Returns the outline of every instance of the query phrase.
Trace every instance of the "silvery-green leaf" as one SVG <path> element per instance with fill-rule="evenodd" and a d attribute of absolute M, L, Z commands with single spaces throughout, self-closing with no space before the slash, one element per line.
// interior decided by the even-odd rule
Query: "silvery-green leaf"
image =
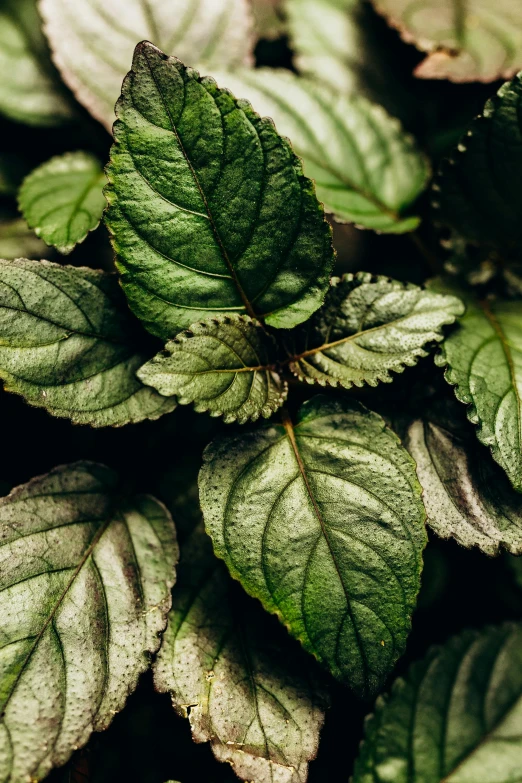
<path fill-rule="evenodd" d="M 13 218 L 15 219 L 0 220 L 0 259 L 5 259 L 10 260 L 22 257 L 32 259 L 42 258 L 46 253 L 48 249 L 44 242 L 37 237 L 34 232 L 28 226 L 26 221 L 22 218 Z"/>
<path fill-rule="evenodd" d="M 140 674 L 148 668 L 150 657 L 158 648 L 171 602 L 170 591 L 173 583 L 178 552 L 173 522 L 165 508 L 150 496 L 122 497 L 114 473 L 103 466 L 88 462 L 58 468 L 20 487 L 0 502 L 0 773 L 3 783 L 42 780 L 52 767 L 64 764 L 76 748 L 84 745 L 93 731 L 105 730 L 135 688 Z"/>

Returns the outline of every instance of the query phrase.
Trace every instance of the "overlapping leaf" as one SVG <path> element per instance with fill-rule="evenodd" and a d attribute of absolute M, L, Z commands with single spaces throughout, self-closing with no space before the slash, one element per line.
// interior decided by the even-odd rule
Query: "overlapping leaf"
<path fill-rule="evenodd" d="M 419 358 L 427 355 L 426 345 L 443 339 L 442 326 L 453 323 L 464 309 L 460 300 L 453 296 L 440 295 L 416 286 L 361 272 L 355 275 L 347 274 L 342 279 L 334 278 L 324 305 L 309 322 L 295 334 L 294 342 L 288 344 L 293 354 L 290 367 L 299 378 L 308 382 L 348 388 L 366 383 L 374 387 L 379 381 L 392 382 L 391 371 L 402 372 L 406 366 L 413 366 Z"/>
<path fill-rule="evenodd" d="M 33 259 L 42 258 L 48 249 L 43 241 L 42 242 L 28 226 L 26 222 L 23 218 L 13 218 L 15 219 L 0 220 L 0 259 L 5 259 L 9 260 L 22 257 Z"/>
<path fill-rule="evenodd" d="M 194 66 L 203 67 L 206 72 L 212 72 L 213 67 L 234 67 L 240 64 L 250 64 L 254 41 L 252 20 L 249 0 L 176 0 L 175 4 L 158 0 L 82 0 L 80 12 L 76 0 L 40 0 L 40 9 L 45 22 L 45 30 L 51 45 L 54 59 L 65 81 L 85 107 L 111 131 L 114 120 L 114 107 L 135 46 L 142 40 L 149 40 L 169 54 L 174 54 Z"/>
<path fill-rule="evenodd" d="M 266 609 L 277 614 L 308 651 L 328 666 L 333 675 L 350 684 L 360 695 L 368 695 L 380 687 L 404 648 L 410 625 L 410 617 L 418 592 L 425 540 L 424 513 L 413 461 L 381 418 L 357 403 L 317 397 L 302 406 L 295 427 L 286 416 L 283 425 L 266 426 L 249 433 L 218 439 L 206 449 L 200 479 L 200 498 L 207 530 L 212 536 L 216 554 L 224 559 L 232 575 L 240 581 L 248 593 L 260 599 Z"/>
<path fill-rule="evenodd" d="M 77 747 L 84 745 L 92 732 L 106 728 L 137 684 L 139 675 L 148 667 L 148 655 L 157 650 L 170 606 L 177 552 L 174 526 L 167 510 L 151 497 L 120 498 L 114 473 L 102 466 L 86 462 L 62 467 L 19 488 L 0 502 L 0 772 L 3 783 L 42 779 L 52 767 L 62 765 Z"/>
<path fill-rule="evenodd" d="M 106 180 L 99 162 L 94 156 L 80 151 L 55 157 L 38 167 L 24 180 L 19 193 L 19 206 L 30 227 L 49 245 L 56 247 L 63 254 L 69 254 L 76 245 L 84 240 L 90 231 L 94 230 L 99 224 L 106 204 L 103 191 Z"/>
<path fill-rule="evenodd" d="M 513 783 L 519 779 L 522 762 L 522 740 L 520 734 L 522 715 L 522 627 L 518 624 L 506 624 L 480 632 L 468 631 L 451 639 L 443 647 L 431 649 L 423 660 L 413 664 L 406 676 L 396 680 L 388 697 L 378 699 L 374 714 L 366 723 L 366 736 L 355 769 L 353 783 L 411 783 Z"/>
<path fill-rule="evenodd" d="M 64 266 L 47 262 L 20 259 L 0 262 L 0 376 L 7 390 L 22 394 L 30 404 L 45 408 L 54 415 L 70 418 L 73 422 L 98 426 L 117 426 L 147 418 L 157 418 L 176 406 L 175 399 L 163 397 L 152 389 L 141 384 L 135 374 L 150 354 L 144 349 L 143 334 L 129 313 L 115 277 L 94 270 Z"/>
<path fill-rule="evenodd" d="M 233 311 L 264 319 L 272 326 L 289 328 L 305 320 L 320 306 L 328 283 L 333 257 L 330 232 L 311 182 L 302 175 L 300 164 L 287 141 L 278 135 L 271 121 L 260 119 L 246 102 L 236 101 L 228 91 L 219 89 L 212 79 L 202 78 L 175 58 L 168 58 L 149 43 L 137 46 L 132 70 L 124 83 L 108 173 L 110 184 L 105 192 L 110 204 L 106 219 L 113 236 L 123 286 L 133 310 L 151 332 L 168 339 L 197 320 Z"/>
<path fill-rule="evenodd" d="M 189 718 L 195 742 L 210 742 L 216 758 L 230 763 L 239 777 L 252 783 L 301 783 L 306 780 L 308 761 L 315 757 L 327 699 L 313 664 L 277 624 L 247 598 L 232 581 L 221 563 L 214 557 L 209 539 L 200 526 L 183 547 L 179 573 L 168 625 L 154 669 L 156 689 L 171 692 L 174 707 L 183 716 Z"/>
<path fill-rule="evenodd" d="M 279 132 L 290 138 L 296 152 L 303 160 L 305 174 L 315 180 L 318 197 L 337 221 L 355 223 L 363 227 L 391 233 L 400 233 L 414 229 L 421 221 L 412 206 L 425 187 L 429 176 L 429 165 L 410 136 L 405 133 L 397 120 L 389 116 L 382 108 L 360 96 L 347 97 L 284 70 L 265 69 L 251 70 L 244 69 L 231 74 L 216 75 L 219 81 L 225 83 L 237 95 L 248 99 L 259 113 L 272 117 Z"/>
<path fill-rule="evenodd" d="M 138 371 L 138 376 L 142 382 L 153 387 L 163 396 L 176 396 L 181 405 L 193 403 L 197 412 L 209 411 L 212 416 L 223 416 L 226 422 L 256 420 L 261 416 L 268 417 L 281 406 L 286 396 L 286 387 L 275 371 L 275 343 L 259 324 L 245 316 L 220 316 L 222 317 L 195 324 L 166 344 L 164 351 L 152 359 Z"/>

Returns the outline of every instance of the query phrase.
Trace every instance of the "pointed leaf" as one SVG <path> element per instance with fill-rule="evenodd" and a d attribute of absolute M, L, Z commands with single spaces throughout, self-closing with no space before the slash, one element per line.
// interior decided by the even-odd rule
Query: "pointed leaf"
<path fill-rule="evenodd" d="M 76 245 L 84 240 L 90 231 L 96 229 L 100 222 L 106 203 L 103 193 L 103 187 L 107 181 L 97 158 L 82 151 L 55 157 L 40 166 L 28 175 L 24 181 L 19 192 L 19 206 L 30 227 L 34 229 L 37 236 L 64 254 L 70 253 Z"/>
<path fill-rule="evenodd" d="M 211 543 L 200 526 L 183 547 L 178 580 L 168 625 L 154 669 L 156 688 L 162 692 L 170 692 L 176 712 L 190 719 L 194 741 L 210 742 L 216 759 L 229 762 L 239 777 L 252 783 L 301 783 L 306 780 L 308 761 L 315 757 L 327 699 L 313 664 L 281 628 L 233 584 L 222 564 L 213 556 Z"/>
<path fill-rule="evenodd" d="M 47 246 L 42 242 L 28 226 L 26 222 L 23 218 L 17 218 L 6 220 L 0 220 L 0 259 L 5 259 L 9 260 L 22 257 L 33 259 L 41 258 L 48 250 Z"/>
<path fill-rule="evenodd" d="M 367 719 L 366 735 L 355 769 L 353 783 L 409 783 L 414 780 L 419 783 L 512 783 L 519 779 L 522 762 L 522 741 L 520 737 L 520 722 L 522 718 L 522 627 L 518 624 L 506 624 L 499 627 L 488 628 L 481 632 L 467 631 L 451 639 L 442 647 L 431 649 L 424 659 L 413 664 L 406 675 L 395 682 L 388 697 L 378 697 L 374 715 Z"/>
<path fill-rule="evenodd" d="M 139 41 L 148 40 L 167 52 L 209 72 L 215 67 L 225 68 L 251 63 L 254 42 L 253 25 L 249 0 L 177 0 L 174 5 L 163 0 L 83 0 L 79 12 L 76 0 L 41 0 L 39 5 L 45 24 L 45 31 L 50 42 L 54 60 L 64 79 L 79 101 L 111 132 L 114 119 L 114 107 L 135 46 Z"/>
<path fill-rule="evenodd" d="M 70 418 L 73 422 L 95 426 L 117 426 L 149 418 L 154 419 L 176 408 L 175 400 L 163 397 L 141 383 L 134 374 L 148 357 L 143 342 L 143 334 L 129 313 L 115 277 L 96 270 L 19 259 L 0 262 L 0 378 L 4 380 L 6 390 L 21 394 L 30 404 L 44 408 L 53 415 Z"/>
<path fill-rule="evenodd" d="M 237 95 L 248 99 L 260 114 L 272 117 L 280 134 L 290 137 L 296 152 L 303 160 L 305 174 L 315 180 L 318 197 L 338 222 L 353 222 L 362 227 L 390 233 L 401 233 L 413 230 L 420 222 L 418 215 L 408 215 L 415 201 L 426 186 L 430 174 L 429 165 L 411 137 L 404 132 L 398 120 L 388 115 L 384 109 L 360 96 L 346 97 L 282 69 L 267 69 L 242 69 L 231 74 L 214 75 Z"/>
<path fill-rule="evenodd" d="M 260 119 L 246 102 L 236 101 L 230 93 L 173 58 L 168 58 L 150 44 L 142 43 L 136 49 L 132 70 L 124 82 L 108 173 L 111 185 L 105 190 L 110 205 L 105 219 L 112 233 L 123 285 L 131 307 L 151 332 L 168 339 L 199 318 L 203 319 L 227 311 L 245 312 L 279 328 L 289 328 L 307 319 L 322 303 L 333 259 L 329 228 L 311 182 L 302 176 L 300 164 L 287 141 L 279 136 L 269 120 Z"/>
<path fill-rule="evenodd" d="M 334 676 L 350 684 L 359 693 L 366 696 L 379 688 L 403 651 L 418 590 L 425 542 L 424 512 L 413 462 L 381 417 L 357 403 L 317 397 L 302 406 L 295 427 L 286 416 L 283 425 L 267 426 L 250 433 L 218 439 L 206 449 L 200 479 L 200 498 L 207 531 L 212 536 L 216 554 L 224 559 L 231 573 L 250 594 L 260 599 L 266 609 L 277 614 L 308 651 L 326 664 Z"/>
<path fill-rule="evenodd" d="M 170 589 L 174 581 L 177 547 L 173 523 L 166 509 L 151 497 L 121 498 L 113 472 L 92 462 L 61 467 L 16 489 L 0 503 L 0 765 L 4 783 L 43 779 L 52 767 L 64 764 L 75 749 L 85 744 L 92 732 L 105 729 L 135 688 L 140 674 L 148 668 L 148 655 L 157 650 L 170 606 Z"/>
<path fill-rule="evenodd" d="M 465 308 L 457 297 L 440 295 L 411 284 L 403 283 L 381 276 L 360 272 L 355 275 L 347 274 L 342 279 L 334 278 L 324 305 L 309 323 L 304 326 L 296 336 L 290 368 L 302 380 L 312 383 L 350 388 L 354 385 L 361 386 L 365 383 L 375 387 L 379 381 L 392 382 L 391 371 L 402 373 L 406 366 L 414 366 L 419 358 L 427 355 L 426 345 L 443 339 L 442 326 L 453 323 Z"/>
<path fill-rule="evenodd" d="M 195 410 L 199 412 L 209 411 L 212 416 L 223 416 L 227 423 L 237 421 L 242 424 L 249 420 L 255 421 L 261 415 L 267 418 L 282 405 L 286 397 L 287 387 L 280 380 L 274 368 L 275 343 L 259 324 L 244 316 L 223 316 L 194 325 L 166 344 L 165 349 L 137 371 L 139 379 L 144 383 L 153 387 L 163 396 L 176 396 L 180 404 L 194 403 Z"/>
<path fill-rule="evenodd" d="M 376 9 L 386 17 L 390 25 L 397 28 L 405 41 L 416 45 L 421 51 L 428 52 L 428 57 L 417 66 L 415 73 L 417 77 L 429 79 L 448 79 L 455 82 L 490 82 L 500 78 L 508 78 L 522 67 L 522 8 L 516 0 L 498 0 L 494 3 L 483 0 L 468 0 L 464 3 L 451 3 L 439 0 L 373 0 Z"/>

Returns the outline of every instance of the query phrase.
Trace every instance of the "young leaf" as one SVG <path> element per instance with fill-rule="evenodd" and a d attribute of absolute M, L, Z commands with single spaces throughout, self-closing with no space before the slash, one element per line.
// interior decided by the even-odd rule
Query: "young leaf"
<path fill-rule="evenodd" d="M 49 248 L 42 242 L 28 226 L 26 222 L 23 218 L 16 218 L 7 220 L 0 220 L 0 259 L 5 259 L 9 260 L 22 257 L 33 259 L 41 258 Z"/>
<path fill-rule="evenodd" d="M 143 386 L 134 374 L 148 356 L 143 347 L 143 336 L 129 313 L 115 277 L 96 270 L 20 259 L 0 262 L 0 378 L 4 380 L 6 390 L 21 394 L 30 404 L 44 408 L 53 415 L 70 418 L 73 422 L 95 426 L 117 426 L 150 418 L 157 418 L 175 408 L 175 400 L 163 397 L 149 387 Z"/>
<path fill-rule="evenodd" d="M 410 626 L 410 617 L 418 592 L 426 534 L 424 524 L 425 516 L 413 461 L 381 418 L 357 403 L 317 397 L 302 406 L 295 427 L 286 415 L 282 425 L 263 427 L 249 433 L 218 439 L 206 449 L 200 479 L 200 499 L 207 530 L 212 537 L 216 554 L 224 559 L 233 577 L 239 579 L 247 592 L 260 599 L 266 609 L 277 614 L 306 649 L 327 665 L 334 676 L 349 684 L 364 697 L 378 689 L 403 651 Z"/>
<path fill-rule="evenodd" d="M 45 22 L 45 31 L 50 42 L 54 60 L 63 78 L 80 102 L 111 132 L 114 119 L 114 107 L 135 46 L 141 40 L 150 40 L 160 48 L 210 72 L 215 67 L 225 68 L 251 64 L 254 41 L 253 24 L 249 0 L 179 0 L 174 4 L 158 0 L 82 0 L 80 14 L 75 0 L 40 0 L 40 9 Z"/>
<path fill-rule="evenodd" d="M 522 762 L 522 742 L 519 729 L 522 716 L 522 627 L 518 624 L 507 624 L 480 632 L 467 631 L 451 639 L 442 647 L 431 649 L 424 659 L 413 664 L 404 678 L 399 678 L 393 685 L 389 696 L 377 700 L 374 715 L 367 719 L 365 739 L 355 767 L 353 783 L 408 783 L 412 781 L 427 783 L 512 783 L 519 779 Z"/>
<path fill-rule="evenodd" d="M 429 177 L 429 164 L 410 136 L 405 133 L 397 120 L 388 115 L 384 109 L 360 96 L 346 97 L 282 69 L 242 70 L 216 77 L 224 82 L 235 94 L 248 99 L 259 113 L 273 118 L 279 132 L 290 138 L 296 152 L 303 160 L 305 174 L 315 180 L 318 197 L 338 222 L 353 222 L 362 227 L 390 233 L 401 233 L 415 229 L 420 221 L 419 215 L 410 214 L 413 204 L 425 187 Z"/>
<path fill-rule="evenodd" d="M 416 45 L 421 51 L 428 52 L 428 57 L 417 66 L 415 73 L 417 77 L 429 79 L 448 79 L 455 82 L 489 82 L 502 78 L 508 78 L 522 67 L 522 8 L 516 0 L 498 0 L 494 3 L 481 0 L 467 0 L 463 5 L 430 0 L 373 0 L 376 9 L 386 17 L 390 25 L 397 28 L 405 41 Z"/>
<path fill-rule="evenodd" d="M 257 317 L 278 328 L 289 328 L 307 319 L 320 305 L 328 284 L 333 257 L 331 233 L 311 182 L 302 175 L 300 163 L 286 139 L 280 138 L 270 120 L 260 119 L 246 102 L 238 101 L 227 91 L 147 43 L 137 45 L 132 70 L 123 84 L 108 175 L 111 184 L 105 189 L 109 204 L 106 220 L 111 231 L 124 287 L 131 307 L 151 332 L 168 339 L 197 320 L 236 310 Z"/>
<path fill-rule="evenodd" d="M 173 604 L 163 642 L 154 668 L 155 686 L 160 692 L 170 692 L 174 707 L 179 714 L 190 719 L 194 741 L 210 743 L 217 760 L 229 762 L 239 777 L 252 783 L 301 783 L 306 780 L 308 763 L 316 755 L 327 699 L 310 659 L 288 638 L 287 634 L 233 583 L 223 566 L 213 555 L 211 543 L 200 526 L 182 548 L 178 582 L 173 595 Z"/>
<path fill-rule="evenodd" d="M 41 32 L 41 23 L 36 7 L 36 0 L 3 0 L 0 12 L 0 72 L 2 76 L 0 80 L 0 111 L 14 120 L 37 126 L 53 126 L 64 122 L 72 117 L 72 111 L 54 76 L 45 40 Z"/>
<path fill-rule="evenodd" d="M 478 546 L 485 554 L 496 555 L 503 548 L 514 554 L 522 554 L 522 496 L 514 491 L 504 473 L 477 444 L 469 424 L 460 420 L 459 411 L 449 404 L 428 409 L 423 416 L 410 424 L 404 442 L 416 463 L 418 477 L 423 489 L 423 498 L 430 526 L 442 538 L 452 537 L 465 547 Z"/>
<path fill-rule="evenodd" d="M 456 386 L 455 392 L 458 399 L 469 405 L 468 418 L 478 426 L 477 434 L 480 441 L 491 448 L 493 456 L 506 472 L 513 486 L 517 491 L 522 492 L 522 308 L 519 301 L 505 301 L 498 299 L 478 300 L 472 293 L 461 291 L 444 282 L 433 284 L 434 290 L 452 291 L 460 296 L 466 304 L 466 313 L 459 321 L 459 326 L 443 343 L 441 356 L 436 358 L 438 364 L 447 365 L 446 378 L 450 384 Z"/>
<path fill-rule="evenodd" d="M 495 96 L 487 102 L 482 115 L 472 121 L 467 132 L 449 159 L 444 161 L 433 186 L 434 190 L 433 206 L 437 220 L 451 227 L 459 234 L 467 239 L 503 246 L 520 242 L 522 238 L 522 225 L 520 219 L 522 207 L 522 196 L 519 186 L 522 169 L 522 73 L 509 82 L 504 84 Z"/>
<path fill-rule="evenodd" d="M 99 225 L 106 204 L 102 189 L 107 180 L 97 159 L 88 153 L 78 151 L 55 157 L 40 166 L 27 176 L 19 190 L 19 206 L 30 227 L 49 245 L 56 247 L 62 254 L 68 254 Z"/>
<path fill-rule="evenodd" d="M 115 475 L 104 466 L 86 463 L 60 467 L 20 487 L 0 502 L 0 761 L 2 781 L 42 780 L 52 767 L 64 764 L 76 748 L 85 744 L 93 731 L 104 730 L 135 688 L 140 674 L 148 668 L 148 655 L 157 651 L 171 602 L 170 595 L 178 553 L 173 522 L 165 508 L 154 499 L 145 496 L 123 499 L 119 494 Z"/>
<path fill-rule="evenodd" d="M 227 423 L 237 421 L 242 424 L 249 420 L 255 421 L 261 415 L 267 418 L 282 405 L 286 397 L 287 387 L 280 380 L 274 368 L 275 343 L 259 324 L 245 316 L 221 316 L 201 323 L 197 323 L 165 345 L 165 349 L 141 368 L 137 374 L 142 382 L 153 387 L 161 394 L 167 396 L 176 396 L 181 404 L 194 403 L 195 410 L 199 412 L 209 411 L 212 416 L 223 416 Z"/>
<path fill-rule="evenodd" d="M 426 344 L 442 340 L 442 327 L 453 322 L 465 309 L 457 297 L 440 295 L 411 284 L 404 283 L 361 272 L 355 275 L 347 274 L 342 279 L 334 278 L 324 305 L 309 323 L 299 330 L 290 367 L 300 379 L 312 383 L 350 388 L 354 385 L 361 386 L 365 383 L 375 387 L 379 381 L 392 382 L 391 371 L 402 373 L 406 366 L 414 366 L 419 358 L 427 355 Z"/>

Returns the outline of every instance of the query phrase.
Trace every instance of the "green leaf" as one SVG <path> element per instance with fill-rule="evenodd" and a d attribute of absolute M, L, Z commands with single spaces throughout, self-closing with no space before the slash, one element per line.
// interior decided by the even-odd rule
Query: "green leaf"
<path fill-rule="evenodd" d="M 30 404 L 44 408 L 53 415 L 70 418 L 73 422 L 95 426 L 117 426 L 150 418 L 154 419 L 176 408 L 175 400 L 163 397 L 139 382 L 135 373 L 148 357 L 139 325 L 131 318 L 115 277 L 96 270 L 20 259 L 0 262 L 0 377 L 4 380 L 6 390 L 21 394 Z"/>
<path fill-rule="evenodd" d="M 170 594 L 178 554 L 174 526 L 166 509 L 151 497 L 122 498 L 113 472 L 90 462 L 61 467 L 20 487 L 0 502 L 0 769 L 4 783 L 43 779 L 52 767 L 64 764 L 76 748 L 85 745 L 92 732 L 105 729 L 135 688 L 140 674 L 149 667 L 149 655 L 158 649 L 171 602 Z"/>
<path fill-rule="evenodd" d="M 258 323 L 245 316 L 221 316 L 214 319 L 194 324 L 165 345 L 165 349 L 141 368 L 137 374 L 142 382 L 153 387 L 163 396 L 176 396 L 180 404 L 194 403 L 195 410 L 199 412 L 209 411 L 211 416 L 223 416 L 226 423 L 237 421 L 242 424 L 249 420 L 255 421 L 262 415 L 267 418 L 281 406 L 286 398 L 287 388 L 275 371 L 275 342 Z"/>
<path fill-rule="evenodd" d="M 114 106 L 136 44 L 143 40 L 149 40 L 165 51 L 209 72 L 215 67 L 226 68 L 253 62 L 252 53 L 254 44 L 253 23 L 249 0 L 177 0 L 174 6 L 161 0 L 102 0 L 82 0 L 81 13 L 77 13 L 76 7 L 68 0 L 40 0 L 40 7 L 54 58 L 64 80 L 79 101 L 111 132 L 114 119 Z"/>
<path fill-rule="evenodd" d="M 79 151 L 55 157 L 40 166 L 27 176 L 19 190 L 19 206 L 30 227 L 34 229 L 37 236 L 64 254 L 70 253 L 78 243 L 84 241 L 90 231 L 98 227 L 106 204 L 102 189 L 107 180 L 98 161 L 92 154 Z"/>
<path fill-rule="evenodd" d="M 392 382 L 391 371 L 402 373 L 406 366 L 414 366 L 419 358 L 427 355 L 426 345 L 443 340 L 442 327 L 453 322 L 465 309 L 457 297 L 440 295 L 411 284 L 398 282 L 382 276 L 361 272 L 334 279 L 324 305 L 308 323 L 296 334 L 290 368 L 302 380 L 312 383 L 349 388 L 366 383 L 375 387 L 380 381 Z"/>
<path fill-rule="evenodd" d="M 149 43 L 142 43 L 136 47 L 133 68 L 123 84 L 108 175 L 110 184 L 105 191 L 110 205 L 105 219 L 111 231 L 123 285 L 131 307 L 151 332 L 167 339 L 196 321 L 230 311 L 248 314 L 278 328 L 289 328 L 307 319 L 320 305 L 328 284 L 333 257 L 331 233 L 311 182 L 302 175 L 301 167 L 287 140 L 280 137 L 269 120 L 260 119 L 246 102 L 236 101 L 228 91 L 219 89 L 213 79 L 203 78 L 174 58 L 168 58 Z"/>
<path fill-rule="evenodd" d="M 416 77 L 431 79 L 448 79 L 455 82 L 490 82 L 500 78 L 508 78 L 522 67 L 522 6 L 515 0 L 498 0 L 494 3 L 477 0 L 467 0 L 463 5 L 429 0 L 372 0 L 376 9 L 386 17 L 390 25 L 398 29 L 404 41 L 416 44 L 420 50 L 428 53 L 428 57 L 415 68 Z"/>
<path fill-rule="evenodd" d="M 41 23 L 36 7 L 36 0 L 3 0 L 0 12 L 0 72 L 2 76 L 0 83 L 0 111 L 14 120 L 37 126 L 53 126 L 64 122 L 72 117 L 72 111 L 58 84 L 53 72 L 45 40 L 41 32 Z"/>
<path fill-rule="evenodd" d="M 283 629 L 233 583 L 223 566 L 213 555 L 211 543 L 200 526 L 182 548 L 178 582 L 173 595 L 173 604 L 163 642 L 154 667 L 155 685 L 160 692 L 171 692 L 174 709 L 190 721 L 195 742 L 210 742 L 214 754 L 218 760 L 230 763 L 238 777 L 251 783 L 300 783 L 306 780 L 308 763 L 316 755 L 327 699 L 312 662 L 288 637 Z"/>
<path fill-rule="evenodd" d="M 22 257 L 33 259 L 41 258 L 48 250 L 47 246 L 42 242 L 28 226 L 26 222 L 23 218 L 17 218 L 6 220 L 0 220 L 0 259 L 5 259 L 9 260 Z"/>
<path fill-rule="evenodd" d="M 442 647 L 432 648 L 422 660 L 413 664 L 405 677 L 396 680 L 388 697 L 378 697 L 374 715 L 367 719 L 365 740 L 355 767 L 353 783 L 422 783 L 514 783 L 519 780 L 522 761 L 522 741 L 520 737 L 520 722 L 522 718 L 522 627 L 518 624 L 507 624 L 480 632 L 467 631 L 453 638 Z"/>
<path fill-rule="evenodd" d="M 427 160 L 397 120 L 388 115 L 384 109 L 360 96 L 347 97 L 287 71 L 266 68 L 257 70 L 242 69 L 230 74 L 214 75 L 237 95 L 248 99 L 260 114 L 270 116 L 275 122 L 279 133 L 289 137 L 296 152 L 303 159 L 304 173 L 315 181 L 318 197 L 338 222 L 353 222 L 362 227 L 390 233 L 401 233 L 413 230 L 421 222 L 418 215 L 409 215 L 413 204 L 427 184 L 430 172 Z"/>
<path fill-rule="evenodd" d="M 272 40 L 284 35 L 285 31 L 285 24 L 283 16 L 283 5 L 282 0 L 251 0 L 252 11 L 254 20 L 256 34 L 258 38 Z"/>
<path fill-rule="evenodd" d="M 488 555 L 497 555 L 502 547 L 514 554 L 522 554 L 522 496 L 514 491 L 504 473 L 477 444 L 470 425 L 460 419 L 460 408 L 455 400 L 453 405 L 443 404 L 431 407 L 419 418 L 410 424 L 404 442 L 416 463 L 418 477 L 423 489 L 423 498 L 430 526 L 442 538 L 453 538 L 466 548 L 477 546 Z"/>
<path fill-rule="evenodd" d="M 334 676 L 351 685 L 360 695 L 367 696 L 381 686 L 404 648 L 419 587 L 423 548 L 426 540 L 425 516 L 413 462 L 381 417 L 357 403 L 316 397 L 301 407 L 295 427 L 286 415 L 283 425 L 267 426 L 248 433 L 219 438 L 206 449 L 200 479 L 200 499 L 207 531 L 212 537 L 216 554 L 224 559 L 233 577 L 239 579 L 247 592 L 260 599 L 266 609 L 277 614 L 308 651 L 326 664 Z"/>
<path fill-rule="evenodd" d="M 479 299 L 469 292 L 459 290 L 448 282 L 435 282 L 432 289 L 456 293 L 466 303 L 466 313 L 459 321 L 459 327 L 447 337 L 442 346 L 442 355 L 436 359 L 438 364 L 447 365 L 446 378 L 450 384 L 456 386 L 455 393 L 459 400 L 469 405 L 468 418 L 478 426 L 477 434 L 480 441 L 491 449 L 493 456 L 506 472 L 513 486 L 517 491 L 522 492 L 522 309 L 519 301 L 504 301 L 500 299 Z"/>
<path fill-rule="evenodd" d="M 522 197 L 519 186 L 522 170 L 522 74 L 502 86 L 496 95 L 487 102 L 482 115 L 473 120 L 466 133 L 449 159 L 443 161 L 433 187 L 434 191 L 433 204 L 435 218 L 440 222 L 451 227 L 466 239 L 503 246 L 522 242 L 522 226 L 519 218 L 522 207 Z"/>

